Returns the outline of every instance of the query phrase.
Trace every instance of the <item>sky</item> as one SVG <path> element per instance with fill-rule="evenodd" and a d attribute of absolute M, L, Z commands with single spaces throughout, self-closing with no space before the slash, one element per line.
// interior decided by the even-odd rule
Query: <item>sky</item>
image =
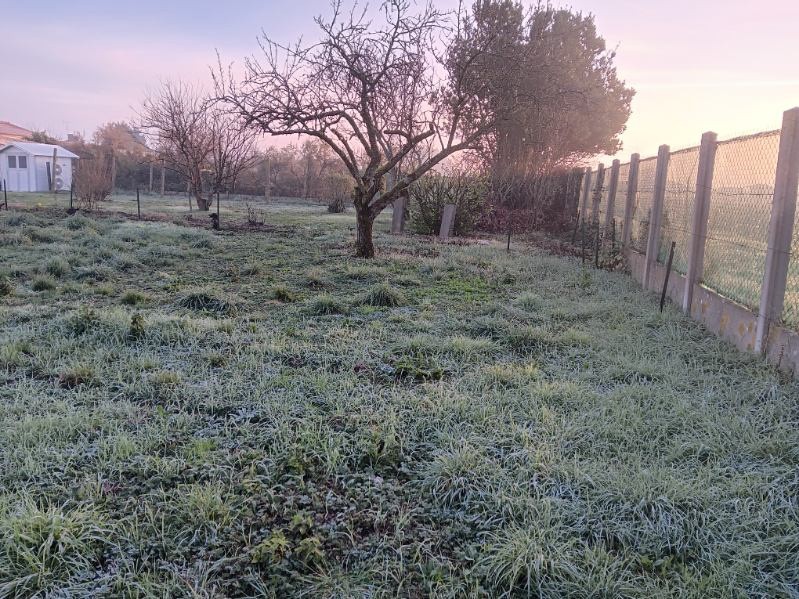
<path fill-rule="evenodd" d="M 90 137 L 98 125 L 113 120 L 131 120 L 147 91 L 167 79 L 206 82 L 218 50 L 224 62 L 237 61 L 256 51 L 258 34 L 263 30 L 282 42 L 315 37 L 314 15 L 329 14 L 329 0 L 258 1 L 162 0 L 115 1 L 79 0 L 28 0 L 0 2 L 0 119 L 60 136 L 76 130 Z M 674 149 L 698 144 L 703 131 L 713 130 L 722 139 L 780 127 L 782 111 L 799 105 L 799 1 L 795 0 L 604 0 L 556 2 L 595 15 L 598 31 L 615 51 L 619 75 L 637 90 L 619 158 L 637 152 L 644 156 L 655 155 L 659 145 L 666 143 Z M 458 0 L 438 0 L 442 8 L 456 7 Z"/>

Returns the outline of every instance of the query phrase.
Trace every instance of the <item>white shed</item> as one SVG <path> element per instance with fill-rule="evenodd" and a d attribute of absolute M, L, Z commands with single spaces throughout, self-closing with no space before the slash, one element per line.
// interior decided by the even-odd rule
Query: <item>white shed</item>
<path fill-rule="evenodd" d="M 71 188 L 73 173 L 73 161 L 80 157 L 60 146 L 40 143 L 14 141 L 0 148 L 0 177 L 9 191 L 34 192 L 50 192 L 48 173 L 53 173 L 52 165 L 53 151 L 56 150 L 56 163 L 54 171 L 56 189 L 65 190 Z"/>

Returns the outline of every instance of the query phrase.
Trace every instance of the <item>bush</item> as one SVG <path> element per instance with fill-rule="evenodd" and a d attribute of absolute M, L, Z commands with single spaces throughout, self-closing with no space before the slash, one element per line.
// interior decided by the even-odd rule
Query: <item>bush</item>
<path fill-rule="evenodd" d="M 346 209 L 347 202 L 351 199 L 352 189 L 352 183 L 349 177 L 343 174 L 336 173 L 329 176 L 325 182 L 329 197 L 328 208 L 328 212 L 333 213 L 343 213 Z"/>
<path fill-rule="evenodd" d="M 409 189 L 410 229 L 419 234 L 434 235 L 439 233 L 444 206 L 448 204 L 456 204 L 456 213 L 454 227 L 454 235 L 465 235 L 471 232 L 482 213 L 485 203 L 486 186 L 481 179 L 458 172 L 443 174 L 428 174 L 414 183 Z"/>
<path fill-rule="evenodd" d="M 110 169 L 110 162 L 104 157 L 80 159 L 75 175 L 74 186 L 78 209 L 93 210 L 110 196 L 112 192 L 112 183 Z"/>

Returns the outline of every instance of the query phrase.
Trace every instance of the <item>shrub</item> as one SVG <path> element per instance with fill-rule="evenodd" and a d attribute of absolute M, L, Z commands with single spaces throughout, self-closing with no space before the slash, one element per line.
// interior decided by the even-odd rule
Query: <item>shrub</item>
<path fill-rule="evenodd" d="M 328 212 L 333 213 L 343 213 L 346 209 L 347 201 L 350 197 L 351 193 L 352 185 L 349 178 L 345 175 L 336 173 L 329 176 L 325 182 L 328 189 L 329 198 L 328 205 Z"/>
<path fill-rule="evenodd" d="M 328 212 L 333 213 L 343 213 L 346 208 L 345 200 L 341 197 L 335 197 L 330 199 L 328 203 Z"/>
<path fill-rule="evenodd" d="M 444 206 L 448 204 L 455 204 L 456 208 L 454 235 L 465 235 L 471 232 L 482 213 L 485 203 L 485 194 L 486 188 L 482 180 L 459 172 L 444 174 L 429 174 L 416 181 L 409 189 L 409 197 L 410 229 L 419 234 L 433 235 L 439 233 Z"/>
<path fill-rule="evenodd" d="M 134 340 L 142 338 L 145 334 L 146 330 L 143 316 L 139 313 L 134 313 L 131 318 L 131 321 L 128 333 L 128 337 L 130 340 Z"/>
<path fill-rule="evenodd" d="M 85 158 L 80 160 L 75 174 L 74 188 L 77 199 L 77 204 L 80 209 L 93 210 L 110 196 L 112 192 L 112 186 L 110 161 L 104 156 L 93 158 Z"/>
<path fill-rule="evenodd" d="M 265 221 L 265 213 L 262 211 L 247 203 L 246 205 L 247 215 L 247 223 L 252 226 L 259 226 L 264 225 Z"/>

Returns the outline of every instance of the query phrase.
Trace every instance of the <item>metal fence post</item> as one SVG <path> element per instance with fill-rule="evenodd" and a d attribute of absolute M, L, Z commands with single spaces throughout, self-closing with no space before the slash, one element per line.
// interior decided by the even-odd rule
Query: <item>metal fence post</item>
<path fill-rule="evenodd" d="M 652 206 L 649 226 L 646 258 L 643 281 L 644 288 L 649 290 L 651 275 L 658 256 L 660 239 L 664 199 L 668 167 L 670 156 L 670 147 L 664 144 L 659 147 L 656 168 Z"/>
<path fill-rule="evenodd" d="M 605 221 L 605 231 L 609 234 L 615 218 L 615 199 L 617 191 L 620 166 L 620 160 L 614 159 L 612 163 L 609 185 L 608 191 L 607 210 Z"/>
<path fill-rule="evenodd" d="M 582 194 L 580 212 L 583 222 L 585 222 L 585 218 L 588 213 L 588 203 L 591 189 L 592 171 L 590 167 L 587 167 L 584 172 L 582 183 Z"/>
<path fill-rule="evenodd" d="M 754 348 L 755 352 L 763 352 L 766 348 L 770 323 L 781 320 L 783 310 L 791 248 L 799 182 L 799 107 L 784 112 L 781 130 L 779 152 L 776 170 L 773 201 L 768 234 L 767 250 Z"/>
<path fill-rule="evenodd" d="M 596 181 L 594 187 L 592 201 L 592 206 L 591 221 L 594 226 L 599 226 L 599 206 L 602 194 L 602 189 L 604 182 L 604 164 L 600 163 L 597 168 L 596 175 Z"/>
<path fill-rule="evenodd" d="M 638 178 L 640 155 L 634 152 L 631 156 L 629 165 L 628 182 L 626 193 L 622 238 L 622 245 L 625 249 L 629 246 L 631 239 L 631 225 L 638 185 Z"/>
<path fill-rule="evenodd" d="M 701 281 L 703 273 L 705 247 L 707 235 L 707 227 L 712 189 L 716 150 L 717 146 L 717 135 L 713 132 L 707 132 L 702 135 L 699 156 L 695 191 L 694 210 L 692 221 L 690 243 L 682 308 L 687 314 L 691 314 L 694 286 Z"/>

